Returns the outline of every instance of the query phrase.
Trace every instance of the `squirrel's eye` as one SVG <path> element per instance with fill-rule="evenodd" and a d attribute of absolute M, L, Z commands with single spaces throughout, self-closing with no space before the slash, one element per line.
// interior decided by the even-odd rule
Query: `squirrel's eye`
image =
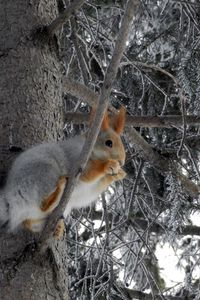
<path fill-rule="evenodd" d="M 111 148 L 112 148 L 113 144 L 112 140 L 106 140 L 105 145 Z"/>

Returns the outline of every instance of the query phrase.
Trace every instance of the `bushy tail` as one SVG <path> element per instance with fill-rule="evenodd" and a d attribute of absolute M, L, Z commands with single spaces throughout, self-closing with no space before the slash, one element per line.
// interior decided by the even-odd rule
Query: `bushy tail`
<path fill-rule="evenodd" d="M 4 192 L 4 190 L 0 190 L 0 231 L 5 230 L 8 224 L 8 219 L 9 221 L 8 214 L 8 206 Z"/>

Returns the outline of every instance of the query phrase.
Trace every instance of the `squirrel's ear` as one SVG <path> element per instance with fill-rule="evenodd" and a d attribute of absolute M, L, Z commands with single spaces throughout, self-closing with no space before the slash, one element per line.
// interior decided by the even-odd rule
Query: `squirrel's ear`
<path fill-rule="evenodd" d="M 108 114 L 107 110 L 104 115 L 104 116 L 101 126 L 101 131 L 104 131 L 108 129 L 109 127 L 109 122 L 110 124 Z M 95 114 L 96 110 L 96 106 L 92 107 L 89 118 L 89 127 L 91 127 Z"/>
<path fill-rule="evenodd" d="M 101 126 L 101 131 L 103 131 L 108 130 L 109 126 L 109 121 L 108 112 L 106 111 L 104 115 L 104 116 Z"/>
<path fill-rule="evenodd" d="M 121 134 L 123 131 L 125 124 L 125 119 L 126 111 L 124 107 L 121 107 L 119 113 L 114 116 L 112 122 L 112 126 L 115 132 L 119 134 Z"/>

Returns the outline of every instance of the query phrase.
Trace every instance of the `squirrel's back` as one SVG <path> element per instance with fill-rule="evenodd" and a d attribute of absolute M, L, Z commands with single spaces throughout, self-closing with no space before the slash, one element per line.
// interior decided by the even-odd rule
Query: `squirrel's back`
<path fill-rule="evenodd" d="M 44 143 L 29 149 L 20 154 L 14 162 L 9 172 L 5 188 L 6 201 L 9 207 L 9 211 L 10 229 L 12 230 L 25 220 L 25 219 L 42 218 L 42 213 L 40 209 L 42 199 L 48 196 L 55 188 L 55 186 L 61 176 L 68 174 L 73 165 L 77 160 L 80 154 L 84 141 L 84 137 L 78 136 L 65 141 L 56 143 Z"/>

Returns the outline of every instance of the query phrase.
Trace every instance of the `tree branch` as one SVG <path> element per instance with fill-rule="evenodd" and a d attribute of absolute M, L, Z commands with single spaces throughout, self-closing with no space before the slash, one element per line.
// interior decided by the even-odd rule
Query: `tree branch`
<path fill-rule="evenodd" d="M 62 80 L 63 93 L 68 93 L 75 97 L 80 99 L 85 102 L 92 107 L 97 105 L 99 97 L 99 94 L 96 93 L 86 86 L 85 85 L 70 79 L 69 77 L 63 77 Z M 109 110 L 113 112 L 116 112 L 116 109 L 112 106 L 109 105 Z"/>
<path fill-rule="evenodd" d="M 180 296 L 170 296 L 172 295 L 166 296 L 154 295 L 154 298 L 152 298 L 152 294 L 148 293 L 146 293 L 136 290 L 130 290 L 132 289 L 125 288 L 125 292 L 127 293 L 130 298 L 130 299 L 147 300 L 153 300 L 151 299 L 158 300 L 162 300 L 163 298 L 167 300 L 190 300 L 194 299 L 194 295 L 188 295 L 184 297 L 185 296 L 178 297 Z"/>
<path fill-rule="evenodd" d="M 192 181 L 178 171 L 174 164 L 174 161 L 169 161 L 171 160 L 167 159 L 154 150 L 152 146 L 147 143 L 137 131 L 133 128 L 129 128 L 126 131 L 128 137 L 135 146 L 136 149 L 140 152 L 141 156 L 160 172 L 160 173 L 165 174 L 169 172 L 171 172 L 177 179 L 181 184 L 182 186 L 191 196 L 196 197 L 199 195 L 200 191 L 200 187 L 197 185 Z"/>
<path fill-rule="evenodd" d="M 60 28 L 73 16 L 74 12 L 80 8 L 86 1 L 87 0 L 74 0 L 72 4 L 65 9 L 53 22 L 52 20 L 52 23 L 45 27 L 47 31 L 49 36 L 53 36 L 54 33 Z"/>
<path fill-rule="evenodd" d="M 164 224 L 161 225 L 157 223 L 156 222 L 151 224 L 149 227 L 149 225 L 149 223 L 145 220 L 141 218 L 134 218 L 133 216 L 133 219 L 134 223 L 144 230 L 147 230 L 147 228 L 149 232 L 153 232 L 157 234 L 162 234 L 169 230 Z M 184 236 L 187 235 L 195 235 L 200 236 L 200 226 L 188 225 L 186 226 L 182 226 L 177 230 L 178 235 Z M 132 219 L 131 217 L 130 221 Z"/>
<path fill-rule="evenodd" d="M 93 126 L 89 129 L 87 137 L 80 156 L 79 162 L 73 169 L 69 175 L 69 180 L 64 191 L 63 195 L 59 204 L 49 218 L 40 238 L 40 242 L 43 246 L 51 234 L 57 223 L 59 219 L 63 213 L 68 202 L 72 192 L 78 180 L 79 175 L 84 168 L 88 160 L 98 135 L 104 114 L 107 108 L 108 100 L 111 91 L 112 85 L 116 75 L 119 64 L 126 46 L 126 42 L 128 38 L 129 31 L 136 8 L 139 2 L 138 0 L 129 0 L 126 8 L 113 53 L 111 61 L 108 67 L 105 75 L 105 79 L 102 87 L 94 120 Z"/>
<path fill-rule="evenodd" d="M 83 54 L 80 47 L 78 38 L 77 37 L 76 30 L 77 32 L 77 25 L 74 17 L 72 18 L 71 19 L 71 39 L 74 45 L 74 46 L 76 53 L 79 66 L 79 68 L 81 75 L 83 81 L 86 86 L 88 85 L 89 77 L 89 72 L 88 72 L 86 63 L 83 57 Z"/>
<path fill-rule="evenodd" d="M 184 175 L 183 175 L 174 167 L 174 163 L 167 160 L 155 151 L 152 146 L 147 143 L 137 131 L 133 128 L 128 128 L 127 133 L 131 142 L 135 144 L 136 149 L 140 152 L 141 156 L 147 161 L 154 167 L 162 173 L 171 172 L 181 183 L 185 189 L 191 195 L 195 197 L 199 195 L 200 191 L 200 187 L 190 180 Z M 70 80 L 67 78 L 63 78 L 63 85 L 66 90 L 71 94 L 85 101 L 89 104 L 93 106 L 98 100 L 98 95 L 83 85 Z M 192 121 L 191 116 L 187 116 L 191 123 L 194 119 Z M 173 121 L 177 120 L 177 115 Z M 130 120 L 128 116 L 127 120 Z M 196 118 L 199 120 L 199 117 Z"/>
<path fill-rule="evenodd" d="M 98 94 L 93 91 L 89 88 L 82 84 L 78 82 L 74 81 L 67 77 L 63 77 L 62 80 L 63 93 L 68 93 L 75 97 L 76 97 L 82 100 L 92 106 L 96 105 L 98 102 L 99 97 Z"/>
<path fill-rule="evenodd" d="M 182 116 L 180 115 L 155 116 L 131 116 L 127 115 L 126 118 L 126 122 L 125 126 L 128 127 L 132 126 L 135 127 L 162 128 L 166 128 L 181 127 L 182 125 Z M 80 123 L 86 123 L 86 125 L 89 121 L 88 116 L 89 118 L 89 114 L 77 113 L 71 112 L 67 112 L 65 115 L 65 121 L 67 122 L 71 122 L 79 124 Z M 192 125 L 192 126 L 200 124 L 200 116 L 186 115 L 185 117 L 186 125 Z M 96 93 L 95 96 L 96 98 Z"/>
<path fill-rule="evenodd" d="M 149 225 L 149 222 L 145 220 L 146 219 L 140 217 L 135 214 L 130 214 L 127 220 L 136 225 L 140 228 L 145 231 L 148 230 L 148 232 L 152 232 L 158 234 L 162 234 L 166 233 L 168 229 L 165 224 L 154 222 L 153 223 Z M 191 225 L 188 225 L 184 226 L 180 226 L 178 230 L 177 229 L 177 234 L 182 236 L 189 235 L 195 235 L 200 236 L 200 228 L 199 226 Z M 102 218 L 102 212 L 100 211 L 93 211 L 92 218 L 93 216 L 93 220 L 101 220 Z M 115 216 L 115 222 L 117 223 L 121 217 L 120 213 L 118 216 Z M 87 229 L 83 234 L 85 238 L 88 236 L 89 239 L 90 235 L 87 235 Z M 112 213 L 108 213 L 108 219 L 112 220 Z M 102 226 L 100 231 L 102 234 L 105 230 L 105 226 Z"/>

